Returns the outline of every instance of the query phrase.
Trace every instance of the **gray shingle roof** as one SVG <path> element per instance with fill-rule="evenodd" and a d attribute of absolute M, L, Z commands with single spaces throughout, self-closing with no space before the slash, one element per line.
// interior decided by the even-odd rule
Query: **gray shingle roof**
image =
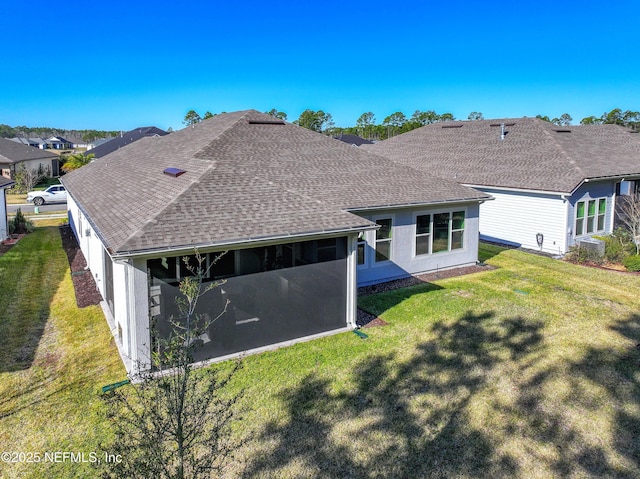
<path fill-rule="evenodd" d="M 120 253 L 194 245 L 209 245 L 369 227 L 372 223 L 347 211 L 375 207 L 438 203 L 487 198 L 483 193 L 406 168 L 399 168 L 393 162 L 336 140 L 284 122 L 274 123 L 274 118 L 252 110 L 219 115 L 166 136 L 144 138 L 62 177 L 72 197 L 79 202 L 111 250 Z M 179 167 L 187 172 L 174 178 L 162 173 L 166 167 Z"/>
<path fill-rule="evenodd" d="M 1 189 L 12 186 L 14 183 L 14 181 L 4 177 L 0 176 L 0 189 Z"/>
<path fill-rule="evenodd" d="M 48 159 L 55 159 L 59 158 L 58 156 L 35 147 L 24 145 L 4 138 L 0 138 L 0 163 L 16 163 L 27 160 Z"/>
<path fill-rule="evenodd" d="M 163 136 L 169 133 L 156 127 L 150 126 L 152 127 L 140 127 L 130 131 L 123 133 L 119 136 L 109 139 L 102 143 L 87 151 L 87 154 L 91 153 L 95 155 L 95 158 L 101 158 L 114 151 L 147 136 Z"/>
<path fill-rule="evenodd" d="M 614 125 L 586 125 L 563 127 L 534 118 L 471 121 L 429 125 L 378 143 L 361 147 L 368 151 L 383 155 L 399 163 L 465 184 L 563 192 L 570 193 L 586 179 L 626 175 L 631 176 L 640 175 L 640 134 L 631 133 L 628 129 Z M 505 139 L 501 140 L 501 123 L 505 124 Z"/>

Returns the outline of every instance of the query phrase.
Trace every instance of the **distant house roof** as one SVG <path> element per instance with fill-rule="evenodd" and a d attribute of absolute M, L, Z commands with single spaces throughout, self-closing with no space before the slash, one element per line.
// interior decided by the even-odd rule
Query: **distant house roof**
<path fill-rule="evenodd" d="M 0 189 L 3 189 L 14 185 L 15 183 L 14 181 L 4 177 L 0 176 Z"/>
<path fill-rule="evenodd" d="M 102 143 L 89 150 L 89 152 L 94 154 L 96 158 L 100 158 L 144 137 L 163 136 L 168 134 L 167 132 L 156 127 L 151 126 L 149 127 L 142 127 L 129 131 Z"/>
<path fill-rule="evenodd" d="M 144 138 L 64 176 L 62 180 L 73 198 L 81 207 L 112 254 L 122 255 L 171 248 L 233 244 L 366 229 L 375 225 L 349 211 L 488 199 L 486 194 L 406 168 L 399 168 L 391 161 L 325 136 L 252 110 L 240 112 L 221 114 L 166 136 Z"/>
<path fill-rule="evenodd" d="M 509 119 L 451 122 L 428 125 L 369 146 L 362 147 L 368 151 L 383 155 L 399 163 L 468 185 L 504 187 L 570 193 L 586 180 L 609 177 L 640 175 L 640 135 L 617 125 L 586 125 L 562 127 L 536 118 Z M 504 124 L 504 139 L 501 139 L 501 124 Z"/>
<path fill-rule="evenodd" d="M 40 149 L 18 143 L 4 138 L 0 138 L 0 163 L 16 163 L 27 160 L 48 159 L 57 159 L 60 158 L 56 155 Z"/>
<path fill-rule="evenodd" d="M 10 140 L 15 142 L 18 143 L 26 145 L 39 147 L 41 145 L 46 145 L 46 141 L 44 139 L 40 138 L 29 138 L 19 137 L 15 137 L 10 139 Z"/>
<path fill-rule="evenodd" d="M 360 137 L 356 135 L 350 134 L 343 134 L 334 137 L 334 138 L 349 144 L 360 146 L 364 144 L 372 144 L 375 142 Z"/>

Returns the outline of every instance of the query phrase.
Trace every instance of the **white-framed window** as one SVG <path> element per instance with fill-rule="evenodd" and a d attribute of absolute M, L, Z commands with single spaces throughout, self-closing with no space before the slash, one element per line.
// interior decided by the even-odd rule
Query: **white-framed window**
<path fill-rule="evenodd" d="M 381 227 L 375 232 L 375 263 L 378 263 L 388 261 L 392 259 L 392 241 L 393 219 L 392 217 L 380 217 L 373 220 Z"/>
<path fill-rule="evenodd" d="M 362 231 L 358 234 L 357 241 L 357 265 L 362 266 L 366 265 L 366 251 L 367 247 L 366 232 Z"/>
<path fill-rule="evenodd" d="M 464 248 L 464 238 L 466 210 L 457 210 L 455 211 L 437 212 L 425 214 L 417 214 L 415 217 L 415 256 L 427 255 L 442 252 L 446 252 Z"/>
<path fill-rule="evenodd" d="M 597 198 L 580 201 L 576 203 L 575 212 L 576 219 L 575 222 L 575 236 L 582 236 L 605 231 L 605 223 L 607 200 L 606 198 Z"/>

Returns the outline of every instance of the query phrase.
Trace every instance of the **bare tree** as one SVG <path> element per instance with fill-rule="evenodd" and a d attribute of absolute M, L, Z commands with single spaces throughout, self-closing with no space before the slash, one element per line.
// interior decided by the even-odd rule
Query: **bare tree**
<path fill-rule="evenodd" d="M 226 308 L 212 319 L 196 314 L 196 305 L 199 298 L 209 290 L 218 286 L 223 282 L 213 282 L 204 288 L 202 279 L 206 274 L 203 257 L 196 252 L 197 267 L 190 266 L 188 256 L 182 259 L 193 275 L 182 280 L 180 284 L 181 297 L 176 300 L 182 318 L 172 318 L 172 332 L 168 338 L 159 340 L 150 360 L 155 371 L 141 372 L 134 384 L 108 393 L 106 397 L 109 415 L 115 434 L 115 441 L 104 448 L 112 454 L 122 456 L 122 461 L 105 469 L 104 476 L 122 478 L 152 477 L 162 479 L 218 477 L 233 450 L 240 443 L 232 438 L 230 427 L 242 392 L 224 391 L 239 368 L 240 362 L 227 369 L 228 373 L 220 373 L 212 367 L 196 371 L 193 367 L 193 351 L 198 345 L 198 339 L 211 324 L 225 313 Z"/>
<path fill-rule="evenodd" d="M 640 193 L 635 193 L 631 195 L 622 195 L 618 197 L 619 205 L 619 220 L 626 226 L 633 238 L 634 243 L 636 247 L 636 254 L 640 254 Z"/>

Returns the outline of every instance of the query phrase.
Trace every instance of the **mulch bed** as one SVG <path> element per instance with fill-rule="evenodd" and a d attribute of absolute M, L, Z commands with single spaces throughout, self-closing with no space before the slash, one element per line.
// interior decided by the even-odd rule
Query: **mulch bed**
<path fill-rule="evenodd" d="M 0 256 L 5 253 L 15 245 L 21 238 L 25 236 L 25 234 L 13 234 L 8 238 L 0 243 Z"/>
<path fill-rule="evenodd" d="M 471 266 L 456 268 L 424 274 L 387 282 L 358 288 L 358 295 L 366 295 L 379 293 L 407 287 L 427 283 L 434 281 L 473 273 L 495 269 L 492 265 L 473 265 Z M 358 308 L 356 325 L 359 327 L 366 327 L 383 326 L 388 324 L 381 319 Z"/>
<path fill-rule="evenodd" d="M 77 307 L 82 308 L 93 305 L 97 305 L 102 301 L 102 297 L 97 289 L 95 281 L 91 272 L 87 267 L 87 263 L 74 235 L 70 227 L 66 225 L 59 228 L 63 248 L 67 256 L 71 271 L 71 275 L 75 292 Z"/>

